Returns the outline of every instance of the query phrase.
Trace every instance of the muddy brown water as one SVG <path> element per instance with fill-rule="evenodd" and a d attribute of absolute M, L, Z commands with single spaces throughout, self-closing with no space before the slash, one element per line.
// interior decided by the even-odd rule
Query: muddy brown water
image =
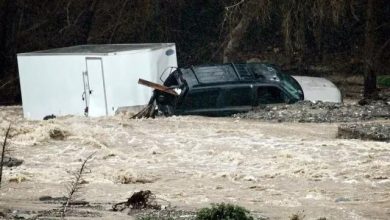
<path fill-rule="evenodd" d="M 99 218 L 111 219 L 126 218 L 125 213 L 114 213 L 107 211 L 114 202 L 125 201 L 133 192 L 141 190 L 152 190 L 163 205 L 170 204 L 184 210 L 193 210 L 214 203 L 224 202 L 238 204 L 272 219 L 286 219 L 293 214 L 304 210 L 305 219 L 316 219 L 323 216 L 329 219 L 390 219 L 390 144 L 371 141 L 336 139 L 337 124 L 325 124 L 271 123 L 231 118 L 212 118 L 191 116 L 138 120 L 130 120 L 127 115 L 119 115 L 114 117 L 90 118 L 67 116 L 47 121 L 30 121 L 23 119 L 20 106 L 0 107 L 0 138 L 2 139 L 8 124 L 12 123 L 10 146 L 12 156 L 25 161 L 22 165 L 11 169 L 5 168 L 0 200 L 0 207 L 15 210 L 40 210 L 51 209 L 59 204 L 49 204 L 38 200 L 42 196 L 62 197 L 66 195 L 66 186 L 72 179 L 72 173 L 80 167 L 82 160 L 92 153 L 97 152 L 89 163 L 83 187 L 76 198 L 99 205 Z M 51 139 L 50 132 L 54 130 L 58 130 L 64 133 L 64 140 Z"/>

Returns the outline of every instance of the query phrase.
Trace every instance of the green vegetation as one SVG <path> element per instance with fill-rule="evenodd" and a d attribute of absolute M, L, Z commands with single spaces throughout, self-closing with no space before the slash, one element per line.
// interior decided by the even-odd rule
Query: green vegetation
<path fill-rule="evenodd" d="M 263 220 L 270 219 L 267 217 L 261 217 L 253 215 L 247 210 L 243 207 L 231 204 L 221 203 L 219 204 L 212 204 L 212 207 L 203 208 L 195 212 L 184 211 L 171 209 L 172 210 L 162 210 L 155 212 L 145 213 L 141 216 L 136 217 L 139 220 L 252 220 L 256 219 L 259 220 Z M 302 210 L 290 216 L 285 219 L 296 220 L 304 220 L 306 216 L 304 210 Z M 328 218 L 322 217 L 316 220 L 325 220 Z"/>
<path fill-rule="evenodd" d="M 169 217 L 165 218 L 165 217 L 160 218 L 162 217 L 152 216 L 144 216 L 146 217 L 137 218 L 140 220 L 173 220 L 173 218 Z"/>
<path fill-rule="evenodd" d="M 196 218 L 198 220 L 252 220 L 254 218 L 249 215 L 249 211 L 244 208 L 230 204 L 220 203 L 222 204 L 215 204 L 210 208 L 204 208 L 198 211 Z"/>
<path fill-rule="evenodd" d="M 379 86 L 386 87 L 390 87 L 390 75 L 382 75 L 377 77 L 377 82 Z"/>

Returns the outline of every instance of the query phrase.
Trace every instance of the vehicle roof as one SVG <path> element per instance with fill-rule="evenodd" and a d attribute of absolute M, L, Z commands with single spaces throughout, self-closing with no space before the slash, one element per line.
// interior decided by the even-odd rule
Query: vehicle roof
<path fill-rule="evenodd" d="M 180 70 L 182 73 L 184 79 L 186 80 L 190 87 L 197 86 L 214 84 L 247 83 L 251 82 L 262 83 L 268 84 L 277 82 L 280 80 L 277 74 L 278 70 L 274 66 L 270 64 L 258 63 L 240 63 L 236 64 L 232 63 L 227 64 L 211 65 L 207 65 L 193 66 L 189 68 L 181 68 Z"/>
<path fill-rule="evenodd" d="M 146 43 L 142 44 L 96 44 L 80 45 L 68 47 L 51 49 L 26 53 L 21 53 L 17 55 L 21 55 L 25 56 L 34 55 L 66 55 L 73 54 L 71 55 L 78 54 L 82 55 L 85 54 L 101 54 L 103 55 L 117 52 L 134 51 L 148 49 L 158 49 L 174 45 L 174 43 Z"/>

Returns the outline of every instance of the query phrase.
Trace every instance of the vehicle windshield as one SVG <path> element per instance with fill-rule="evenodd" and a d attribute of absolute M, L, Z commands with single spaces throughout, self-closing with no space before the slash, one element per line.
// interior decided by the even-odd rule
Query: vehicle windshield
<path fill-rule="evenodd" d="M 302 89 L 296 80 L 291 77 L 290 75 L 280 72 L 277 73 L 277 74 L 283 86 L 295 99 L 299 100 L 303 99 L 303 93 Z"/>

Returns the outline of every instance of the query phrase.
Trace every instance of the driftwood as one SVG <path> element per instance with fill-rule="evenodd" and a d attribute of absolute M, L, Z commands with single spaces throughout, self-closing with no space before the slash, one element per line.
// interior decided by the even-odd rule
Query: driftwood
<path fill-rule="evenodd" d="M 112 210 L 115 211 L 122 211 L 127 208 L 134 209 L 147 209 L 147 208 L 160 210 L 161 206 L 156 203 L 154 194 L 149 190 L 144 190 L 146 191 L 141 191 L 133 193 L 133 195 L 124 202 L 121 202 L 113 205 Z"/>
<path fill-rule="evenodd" d="M 167 87 L 163 85 L 151 82 L 143 79 L 139 79 L 138 84 L 139 84 L 155 89 L 154 93 L 149 102 L 148 105 L 139 112 L 133 116 L 132 115 L 131 119 L 150 118 L 154 118 L 157 112 L 156 109 L 156 102 L 155 104 L 156 98 L 156 92 L 162 92 L 175 96 L 180 96 L 172 89 L 174 88 Z"/>
<path fill-rule="evenodd" d="M 179 96 L 178 95 L 173 89 L 160 84 L 154 83 L 143 79 L 139 79 L 138 84 L 140 84 L 145 86 L 150 87 L 159 91 L 164 92 L 175 96 Z"/>
<path fill-rule="evenodd" d="M 148 105 L 135 115 L 130 118 L 132 119 L 149 118 L 154 118 L 156 114 L 156 109 L 155 111 L 156 106 L 155 101 L 156 94 L 155 91 L 149 101 Z"/>
<path fill-rule="evenodd" d="M 149 104 L 139 112 L 130 118 L 133 119 L 150 118 L 154 118 L 156 113 L 155 108 L 155 104 L 153 104 L 155 103 Z"/>
<path fill-rule="evenodd" d="M 148 105 L 139 112 L 130 118 L 133 119 L 150 118 L 154 118 L 156 114 L 156 106 L 155 102 L 156 96 L 156 95 L 155 91 L 149 101 Z"/>

